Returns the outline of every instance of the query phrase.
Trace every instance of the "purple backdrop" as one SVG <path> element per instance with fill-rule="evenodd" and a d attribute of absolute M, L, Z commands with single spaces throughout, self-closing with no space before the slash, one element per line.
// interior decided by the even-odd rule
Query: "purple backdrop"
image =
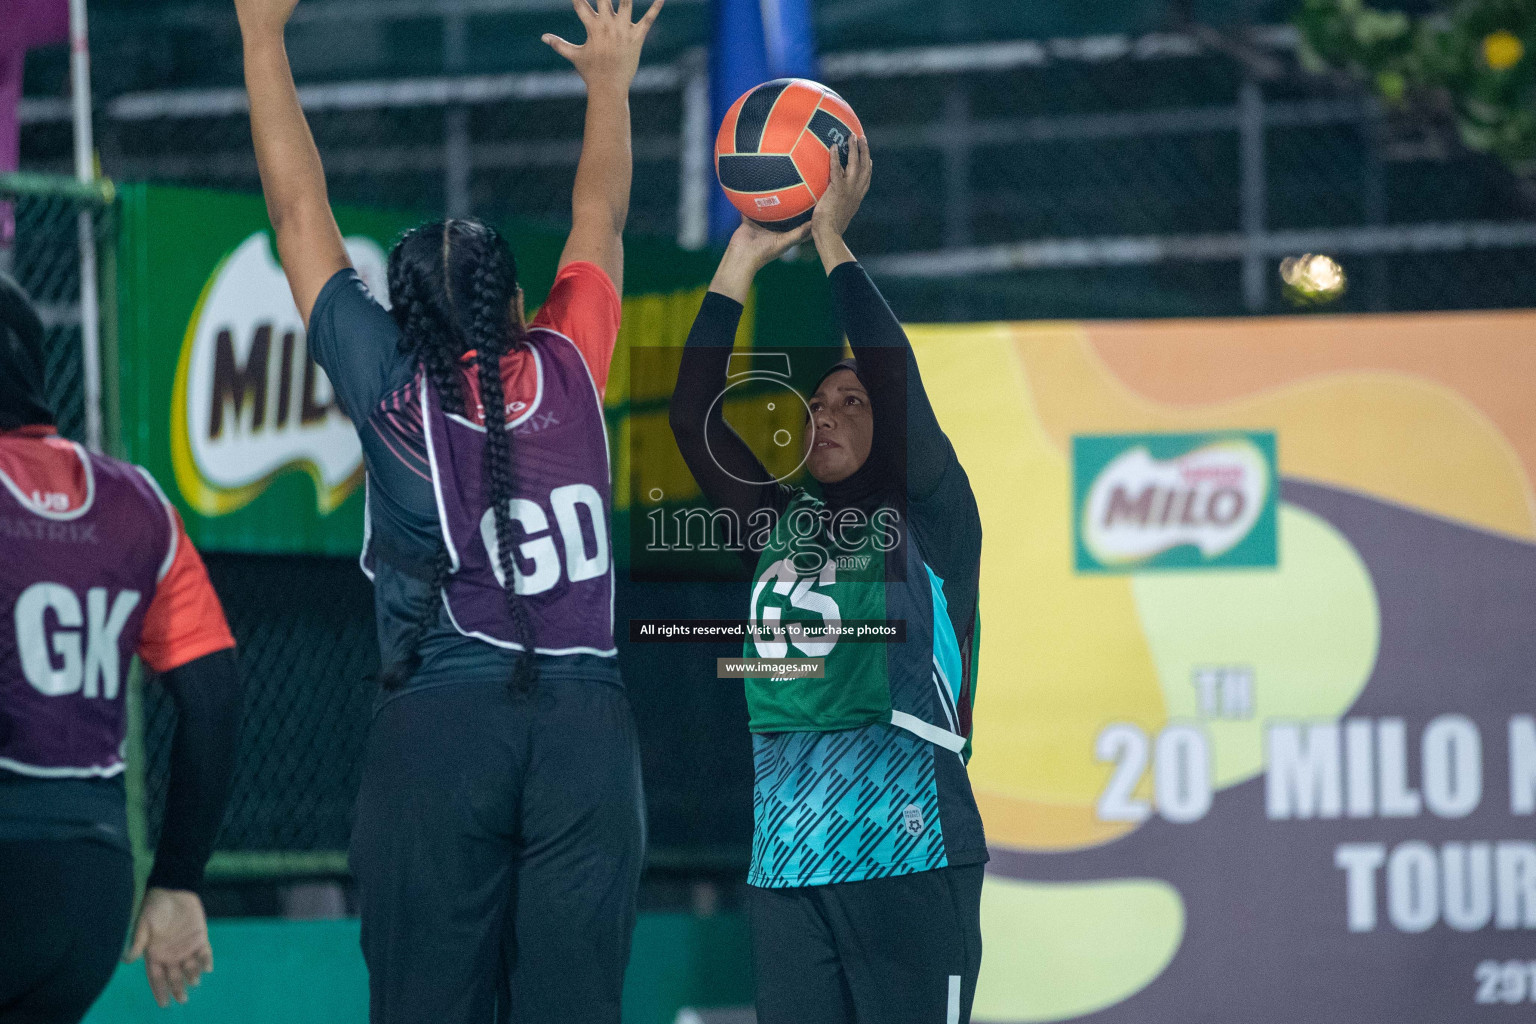
<path fill-rule="evenodd" d="M 0 0 L 0 173 L 17 170 L 19 157 L 19 132 L 18 109 L 21 94 L 24 58 L 27 50 L 33 47 L 66 41 L 68 37 L 69 14 L 67 0 Z M 14 229 L 10 204 L 0 204 L 0 245 L 9 245 Z"/>

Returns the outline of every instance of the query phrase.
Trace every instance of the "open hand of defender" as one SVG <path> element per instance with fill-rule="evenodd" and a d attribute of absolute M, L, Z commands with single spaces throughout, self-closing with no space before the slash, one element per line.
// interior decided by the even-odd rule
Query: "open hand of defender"
<path fill-rule="evenodd" d="M 200 984 L 201 976 L 214 968 L 205 913 L 200 898 L 194 892 L 150 887 L 146 892 L 130 948 L 124 959 L 130 963 L 144 956 L 146 974 L 155 1000 L 164 1009 L 173 998 L 180 1003 L 187 1002 L 187 990 Z"/>
<path fill-rule="evenodd" d="M 237 16 L 243 32 L 247 34 L 257 30 L 280 33 L 290 18 L 299 0 L 235 0 Z"/>
<path fill-rule="evenodd" d="M 543 34 L 542 40 L 570 62 L 590 88 L 599 83 L 615 83 L 627 89 L 638 69 L 642 46 L 665 1 L 655 0 L 639 22 L 632 22 L 634 0 L 619 0 L 616 10 L 612 0 L 572 0 L 576 12 L 586 28 L 587 41 L 579 46 L 551 33 Z"/>

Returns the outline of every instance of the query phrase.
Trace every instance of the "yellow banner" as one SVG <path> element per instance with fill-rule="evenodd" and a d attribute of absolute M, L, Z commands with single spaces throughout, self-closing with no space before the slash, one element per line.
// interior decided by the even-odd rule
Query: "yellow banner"
<path fill-rule="evenodd" d="M 929 326 L 910 330 L 930 397 L 974 484 L 983 519 L 982 635 L 972 780 L 993 853 L 984 902 L 985 960 L 974 1014 L 977 1021 L 1231 1022 L 1480 1020 L 1502 997 L 1478 974 L 1504 965 L 1511 930 L 1530 942 L 1536 922 L 1536 868 L 1529 804 L 1536 803 L 1536 648 L 1529 638 L 1535 618 L 1536 313 L 1411 316 Z M 1280 491 L 1265 489 L 1266 458 Z"/>

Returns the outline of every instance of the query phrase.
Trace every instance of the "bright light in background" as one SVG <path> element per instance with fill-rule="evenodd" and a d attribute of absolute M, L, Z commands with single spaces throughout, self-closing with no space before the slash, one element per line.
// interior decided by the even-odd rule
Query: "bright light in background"
<path fill-rule="evenodd" d="M 1287 258 L 1280 263 L 1280 275 L 1284 283 L 1287 296 L 1298 305 L 1314 304 L 1319 305 L 1333 302 L 1343 295 L 1347 287 L 1347 277 L 1341 265 L 1330 256 L 1318 254 L 1306 254 L 1301 256 Z"/>
<path fill-rule="evenodd" d="M 1524 54 L 1524 44 L 1518 37 L 1507 31 L 1497 31 L 1486 36 L 1483 41 L 1483 52 L 1485 60 L 1490 68 L 1497 71 L 1507 70 L 1519 62 Z"/>

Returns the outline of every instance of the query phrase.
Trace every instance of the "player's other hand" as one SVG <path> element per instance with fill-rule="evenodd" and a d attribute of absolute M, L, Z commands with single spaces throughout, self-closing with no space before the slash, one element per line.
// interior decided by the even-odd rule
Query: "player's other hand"
<path fill-rule="evenodd" d="M 260 32 L 281 34 L 299 0 L 235 0 L 235 6 L 242 33 L 247 36 Z"/>
<path fill-rule="evenodd" d="M 129 950 L 123 960 L 129 964 L 144 956 L 146 974 L 156 1002 L 164 1009 L 173 998 L 180 1003 L 186 1003 L 188 989 L 199 985 L 203 974 L 214 968 L 203 904 L 195 892 L 151 887 L 146 891 Z"/>
<path fill-rule="evenodd" d="M 572 0 L 573 5 L 586 30 L 587 36 L 584 45 L 576 45 L 556 35 L 547 33 L 540 38 L 573 65 L 590 89 L 600 84 L 613 84 L 627 90 L 638 69 L 642 46 L 663 5 L 664 0 L 655 0 L 638 23 L 633 20 L 634 0 L 619 0 L 615 10 L 614 0 Z"/>
<path fill-rule="evenodd" d="M 728 249 L 759 270 L 781 257 L 790 249 L 806 241 L 810 235 L 811 226 L 809 222 L 793 230 L 782 232 L 772 231 L 750 220 L 744 219 L 731 238 Z"/>
<path fill-rule="evenodd" d="M 810 223 L 788 232 L 771 231 L 745 218 L 734 233 L 709 289 L 745 304 L 750 294 L 753 282 L 758 272 L 794 246 L 805 241 L 810 235 Z"/>
<path fill-rule="evenodd" d="M 843 167 L 838 147 L 829 147 L 830 176 L 827 190 L 815 208 L 812 221 L 813 231 L 818 237 L 839 238 L 843 236 L 869 190 L 872 177 L 872 164 L 867 138 L 859 136 L 849 142 L 847 167 Z"/>

